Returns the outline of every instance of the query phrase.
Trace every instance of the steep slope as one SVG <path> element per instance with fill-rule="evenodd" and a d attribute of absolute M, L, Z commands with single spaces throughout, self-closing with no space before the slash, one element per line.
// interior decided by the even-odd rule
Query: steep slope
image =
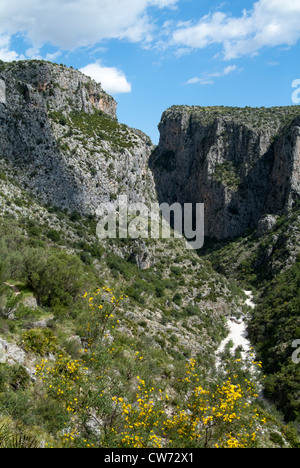
<path fill-rule="evenodd" d="M 203 447 L 206 439 L 195 434 L 182 437 L 181 417 L 188 412 L 190 394 L 201 385 L 209 389 L 215 399 L 216 382 L 228 390 L 229 376 L 240 386 L 246 409 L 235 408 L 237 419 L 234 424 L 217 421 L 217 429 L 209 440 L 209 446 L 231 442 L 228 430 L 234 429 L 244 434 L 244 428 L 252 418 L 257 418 L 246 445 L 267 447 L 292 446 L 297 440 L 293 432 L 268 413 L 249 391 L 251 377 L 240 363 L 239 354 L 224 361 L 218 371 L 215 367 L 215 351 L 226 334 L 225 317 L 245 313 L 244 296 L 234 283 L 214 272 L 208 261 L 199 259 L 195 251 L 186 251 L 183 240 L 148 241 L 147 248 L 153 253 L 154 264 L 146 270 L 141 270 L 133 263 L 131 242 L 98 242 L 95 233 L 95 223 L 90 219 L 43 206 L 2 171 L 0 179 L 1 218 L 0 231 L 0 425 L 16 433 L 17 428 L 32 437 L 34 445 L 47 444 L 57 447 L 140 447 L 136 438 L 146 447 L 170 447 L 165 424 L 174 413 L 174 447 Z M 145 407 L 147 403 L 155 418 L 147 417 L 145 426 L 135 426 L 133 439 L 123 440 L 127 429 L 128 413 L 122 413 L 122 409 L 133 408 L 140 421 L 145 421 Z M 99 293 L 100 311 L 94 308 Z M 158 410 L 149 399 L 149 395 L 160 406 Z M 121 297 L 123 302 L 115 305 L 112 300 Z M 280 435 L 279 439 L 271 437 L 274 432 Z M 116 412 L 115 400 L 121 403 Z M 153 440 L 153 431 L 159 437 Z"/>
<path fill-rule="evenodd" d="M 150 166 L 153 172 L 160 201 L 187 203 L 205 203 L 205 211 L 206 237 L 218 239 L 234 238 L 244 233 L 246 229 L 255 227 L 264 214 L 278 214 L 292 208 L 300 193 L 299 169 L 300 165 L 300 132 L 299 107 L 262 109 L 214 107 L 210 108 L 174 106 L 163 114 L 159 127 L 161 136 L 158 147 L 150 158 Z"/>
<path fill-rule="evenodd" d="M 151 140 L 140 131 L 119 124 L 116 118 L 116 101 L 102 90 L 101 86 L 79 72 L 65 67 L 45 62 L 35 61 L 0 65 L 0 79 L 5 83 L 6 101 L 0 103 L 0 154 L 10 166 L 15 178 L 24 187 L 28 188 L 45 203 L 49 203 L 63 209 L 94 215 L 99 204 L 116 198 L 119 193 L 126 193 L 131 201 L 151 200 L 154 196 L 154 187 L 151 173 L 148 168 L 148 161 L 152 148 Z"/>
<path fill-rule="evenodd" d="M 258 358 L 262 361 L 266 378 L 264 382 L 265 394 L 268 399 L 274 401 L 287 420 L 298 421 L 300 405 L 299 394 L 300 389 L 299 370 L 299 364 L 293 360 L 295 349 L 299 342 L 300 320 L 299 312 L 300 308 L 299 283 L 300 237 L 300 210 L 298 202 L 290 212 L 281 216 L 268 216 L 262 219 L 257 229 L 246 233 L 234 241 L 212 242 L 206 244 L 201 256 L 210 260 L 215 270 L 229 278 L 234 278 L 243 288 L 255 291 L 255 300 L 256 306 L 248 321 L 248 329 L 251 341 L 256 350 Z"/>

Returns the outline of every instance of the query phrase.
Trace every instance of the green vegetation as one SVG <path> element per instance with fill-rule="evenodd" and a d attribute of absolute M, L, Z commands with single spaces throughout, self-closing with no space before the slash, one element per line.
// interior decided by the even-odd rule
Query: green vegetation
<path fill-rule="evenodd" d="M 5 420 L 5 432 L 18 435 L 18 426 L 26 436 L 24 440 L 13 441 L 18 447 L 28 444 L 38 445 L 41 439 L 52 447 L 239 447 L 277 446 L 283 443 L 298 443 L 291 425 L 287 430 L 256 401 L 254 382 L 250 388 L 251 374 L 242 369 L 238 359 L 234 363 L 229 359 L 227 368 L 217 373 L 214 369 L 214 349 L 225 336 L 224 321 L 215 319 L 215 310 L 205 308 L 202 295 L 198 294 L 195 305 L 188 300 L 188 288 L 200 282 L 203 288 L 209 287 L 208 301 L 217 300 L 222 284 L 209 264 L 198 260 L 193 252 L 187 252 L 182 263 L 180 246 L 172 241 L 163 247 L 154 269 L 140 270 L 134 263 L 135 256 L 130 253 L 123 259 L 89 239 L 88 232 L 95 229 L 94 221 L 82 218 L 77 214 L 67 215 L 51 209 L 64 222 L 75 231 L 85 225 L 85 236 L 74 244 L 81 250 L 72 253 L 54 245 L 47 226 L 37 225 L 25 219 L 20 222 L 8 218 L 0 225 L 1 241 L 0 336 L 7 340 L 12 340 L 26 352 L 27 359 L 37 363 L 37 380 L 33 383 L 23 365 L 9 366 L 5 364 L 0 366 L 0 414 Z M 223 412 L 210 411 L 220 403 L 217 384 L 228 400 Z M 206 428 L 202 430 L 189 419 L 187 410 L 193 407 L 193 417 Z M 24 304 L 24 299 L 36 297 L 39 307 L 32 308 Z M 281 432 L 281 440 L 267 437 L 274 427 Z M 59 243 L 70 246 L 66 232 L 62 229 Z M 185 333 L 197 340 L 194 344 L 181 340 Z M 230 377 L 234 383 L 236 391 L 230 396 Z M 2 445 L 14 444 L 10 437 Z M 227 293 L 229 304 L 232 299 L 230 288 Z M 231 292 L 240 296 L 240 291 L 233 288 Z M 87 262 L 84 254 L 88 255 L 92 262 Z M 243 420 L 252 422 L 243 427 Z M 172 254 L 174 263 L 168 266 Z M 118 242 L 124 248 L 126 242 Z M 49 360 L 49 354 L 55 357 Z"/>
<path fill-rule="evenodd" d="M 155 164 L 158 168 L 162 168 L 168 172 L 173 172 L 176 166 L 176 156 L 175 152 L 171 151 L 165 151 L 156 159 Z M 157 152 L 158 152 L 158 149 L 156 149 L 153 154 L 154 157 Z"/>
<path fill-rule="evenodd" d="M 252 340 L 256 347 L 259 358 L 264 364 L 264 369 L 267 374 L 267 378 L 265 384 L 266 396 L 276 402 L 288 420 L 294 420 L 300 415 L 300 402 L 299 398 L 300 384 L 300 366 L 292 361 L 293 348 L 291 343 L 300 338 L 300 255 L 298 255 L 297 263 L 284 273 L 280 274 L 273 280 L 260 300 L 250 323 L 250 329 Z"/>
<path fill-rule="evenodd" d="M 49 353 L 54 353 L 57 349 L 57 340 L 52 330 L 48 329 L 31 329 L 31 330 L 24 332 L 22 336 L 22 344 L 25 350 L 38 354 L 43 356 Z"/>
<path fill-rule="evenodd" d="M 262 362 L 266 378 L 264 384 L 265 394 L 268 399 L 274 402 L 283 413 L 287 421 L 299 421 L 300 367 L 292 361 L 292 355 L 295 350 L 292 346 L 293 342 L 300 338 L 300 321 L 299 317 L 300 303 L 299 289 L 300 283 L 299 244 L 300 229 L 299 218 L 300 212 L 298 203 L 296 203 L 294 209 L 289 213 L 278 218 L 275 228 L 260 237 L 256 236 L 256 231 L 250 231 L 245 236 L 233 241 L 207 243 L 202 255 L 210 260 L 217 271 L 233 278 L 245 289 L 250 289 L 256 292 L 257 307 L 251 315 L 249 325 L 251 339 L 256 350 L 258 357 Z"/>
<path fill-rule="evenodd" d="M 0 448 L 58 447 L 77 448 L 107 447 L 114 448 L 168 447 L 173 448 L 299 447 L 299 368 L 292 360 L 292 341 L 300 339 L 299 304 L 300 269 L 299 260 L 299 203 L 288 215 L 282 214 L 273 230 L 258 237 L 256 232 L 249 230 L 240 239 L 208 243 L 199 254 L 185 249 L 182 240 L 99 241 L 96 236 L 96 219 L 42 205 L 17 184 L 16 169 L 1 159 L 0 187 Z M 65 109 L 52 111 L 51 103 L 57 92 L 63 91 L 59 84 L 51 82 L 44 90 L 33 76 L 33 85 L 47 101 L 48 115 L 56 140 L 52 146 L 63 153 L 69 173 L 80 167 L 96 180 L 97 186 L 107 188 L 100 175 L 108 175 L 108 195 L 113 201 L 128 182 L 125 172 L 119 175 L 116 157 L 135 147 L 137 133 L 102 113 L 69 112 L 74 100 L 67 98 Z M 222 117 L 221 138 L 227 143 L 227 128 L 243 123 L 244 129 L 274 130 L 274 137 L 300 113 L 300 107 L 261 109 L 174 107 L 166 113 L 190 112 L 190 125 L 207 125 Z M 243 358 L 241 346 L 233 353 L 233 341 L 229 342 L 220 358 L 221 364 L 216 368 L 216 349 L 227 334 L 226 319 L 231 316 L 241 317 L 245 313 L 258 357 Z M 235 191 L 240 188 L 239 168 L 234 161 L 216 165 L 214 179 Z M 168 151 L 158 155 L 156 166 L 171 173 L 175 168 L 175 152 Z M 10 64 L 0 63 L 0 71 L 7 70 L 20 77 L 29 63 L 20 61 Z M 245 304 L 244 288 L 255 292 L 257 306 L 253 313 Z M 258 384 L 263 385 L 268 402 L 258 399 Z M 146 270 L 137 268 L 144 253 L 149 263 Z M 133 176 L 136 169 L 131 167 L 132 188 L 138 188 Z M 33 179 L 40 169 L 34 167 L 30 175 Z M 44 62 L 32 62 L 33 69 L 40 67 Z M 18 90 L 24 97 L 26 89 L 20 86 Z M 37 146 L 45 142 L 38 138 Z"/>
<path fill-rule="evenodd" d="M 214 176 L 219 182 L 227 186 L 233 190 L 236 192 L 241 182 L 241 179 L 237 173 L 237 170 L 234 165 L 232 161 L 227 161 L 223 163 L 216 164 Z"/>
<path fill-rule="evenodd" d="M 27 430 L 22 424 L 15 422 L 8 418 L 0 418 L 0 449 L 31 449 L 39 447 L 38 439 L 36 435 Z"/>
<path fill-rule="evenodd" d="M 91 115 L 83 112 L 74 112 L 69 115 L 69 124 L 73 131 L 78 130 L 83 133 L 86 137 L 100 139 L 109 141 L 114 146 L 118 148 L 133 148 L 134 143 L 127 127 L 110 118 L 105 114 L 99 111 Z"/>
<path fill-rule="evenodd" d="M 278 131 L 288 127 L 296 117 L 300 117 L 300 110 L 299 106 L 274 107 L 270 108 L 260 107 L 262 108 L 243 107 L 245 108 L 220 106 L 210 107 L 188 106 L 173 106 L 165 112 L 165 116 L 169 116 L 173 114 L 178 118 L 178 114 L 183 112 L 191 114 L 192 123 L 201 123 L 201 125 L 211 125 L 216 119 L 221 118 L 225 121 L 233 122 L 237 125 L 241 124 L 248 128 L 256 129 L 256 128 L 262 131 L 272 128 Z"/>

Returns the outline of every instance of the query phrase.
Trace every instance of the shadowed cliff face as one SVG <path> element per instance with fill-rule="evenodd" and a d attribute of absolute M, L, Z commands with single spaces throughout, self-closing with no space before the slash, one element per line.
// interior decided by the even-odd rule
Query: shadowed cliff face
<path fill-rule="evenodd" d="M 33 61 L 8 64 L 0 62 L 0 81 L 5 84 L 5 97 L 0 104 L 0 155 L 10 166 L 16 180 L 21 186 L 28 189 L 45 203 L 84 214 L 95 214 L 97 208 L 100 203 L 115 200 L 119 193 L 128 195 L 130 201 L 142 201 L 156 196 L 151 172 L 148 167 L 148 159 L 153 147 L 149 138 L 141 132 L 118 123 L 116 115 L 116 102 L 95 82 L 78 71 L 46 62 Z"/>
<path fill-rule="evenodd" d="M 266 109 L 203 108 L 178 106 L 168 109 L 163 115 L 159 128 L 161 137 L 159 144 L 150 159 L 150 166 L 153 172 L 160 202 L 175 203 L 205 203 L 205 235 L 211 238 L 222 239 L 239 236 L 248 228 L 254 228 L 264 214 L 277 214 L 292 207 L 300 192 L 299 179 L 300 120 L 297 116 L 300 112 L 299 107 Z"/>

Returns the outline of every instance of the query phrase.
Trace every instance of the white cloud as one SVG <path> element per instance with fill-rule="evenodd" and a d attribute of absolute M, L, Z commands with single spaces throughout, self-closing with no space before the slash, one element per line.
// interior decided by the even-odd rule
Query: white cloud
<path fill-rule="evenodd" d="M 253 4 L 252 10 L 244 10 L 240 17 L 233 17 L 232 15 L 221 12 L 217 12 L 205 16 L 196 23 L 188 22 L 178 24 L 177 28 L 173 33 L 171 43 L 180 47 L 203 48 L 213 44 L 219 44 L 223 46 L 224 58 L 228 60 L 236 58 L 244 55 L 252 55 L 257 54 L 263 47 L 271 47 L 285 45 L 291 46 L 296 44 L 300 37 L 300 4 L 299 0 L 260 0 Z"/>
<path fill-rule="evenodd" d="M 235 71 L 238 71 L 238 67 L 236 65 L 232 65 L 224 68 L 222 71 L 218 72 L 209 73 L 205 74 L 201 77 L 194 77 L 190 79 L 186 82 L 183 84 L 190 85 L 195 84 L 206 85 L 210 85 L 214 84 L 213 78 L 220 78 L 226 76 Z"/>
<path fill-rule="evenodd" d="M 48 53 L 45 58 L 46 61 L 50 61 L 52 62 L 56 60 L 57 58 L 61 56 L 61 51 L 57 51 L 53 53 Z"/>
<path fill-rule="evenodd" d="M 33 60 L 41 60 L 42 58 L 41 54 L 40 53 L 40 49 L 37 47 L 33 47 L 28 49 L 27 49 L 25 53 L 27 58 Z"/>
<path fill-rule="evenodd" d="M 227 66 L 223 71 L 223 75 L 225 76 L 237 70 L 237 66 L 235 65 L 231 66 Z"/>
<path fill-rule="evenodd" d="M 19 55 L 14 51 L 8 50 L 5 48 L 0 48 L 0 60 L 4 62 L 11 62 L 17 60 L 19 60 Z"/>
<path fill-rule="evenodd" d="M 1 35 L 0 38 L 0 60 L 4 61 L 9 62 L 16 60 L 18 60 L 25 57 L 19 55 L 16 51 L 11 50 L 10 45 L 10 37 L 7 35 Z"/>
<path fill-rule="evenodd" d="M 99 63 L 94 63 L 86 66 L 80 70 L 81 72 L 95 80 L 96 82 L 100 83 L 105 91 L 112 94 L 127 93 L 131 92 L 131 84 L 127 81 L 126 77 L 122 71 L 116 68 L 112 67 L 107 67 L 103 66 Z"/>
<path fill-rule="evenodd" d="M 210 85 L 214 84 L 214 81 L 208 78 L 201 77 L 203 78 L 197 77 L 195 77 L 190 79 L 184 84 L 189 85 L 195 84 L 206 85 Z"/>
<path fill-rule="evenodd" d="M 92 46 L 100 42 L 104 39 L 126 39 L 134 42 L 151 40 L 154 27 L 148 9 L 152 7 L 162 8 L 169 7 L 174 7 L 179 0 L 71 0 L 16 0 L 1 0 L 0 7 L 0 16 L 1 20 L 0 33 L 11 35 L 22 32 L 30 42 L 32 46 L 40 48 L 44 44 L 48 43 L 65 50 L 74 50 L 79 47 L 86 46 Z"/>

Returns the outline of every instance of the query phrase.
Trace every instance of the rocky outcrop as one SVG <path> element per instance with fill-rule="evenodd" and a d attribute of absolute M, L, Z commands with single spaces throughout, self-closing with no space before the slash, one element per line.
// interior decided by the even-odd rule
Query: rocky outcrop
<path fill-rule="evenodd" d="M 2 79 L 6 82 L 12 82 L 18 88 L 28 104 L 34 104 L 39 107 L 47 106 L 50 110 L 69 112 L 73 110 L 82 111 L 92 114 L 97 110 L 102 111 L 113 119 L 117 119 L 116 115 L 117 105 L 116 101 L 102 89 L 101 85 L 97 83 L 78 71 L 64 66 L 42 61 L 23 61 L 11 64 L 0 63 L 0 71 Z M 12 104 L 15 93 L 8 92 L 7 97 L 8 104 Z M 42 100 L 37 97 L 42 97 Z"/>
<path fill-rule="evenodd" d="M 276 225 L 278 218 L 278 216 L 270 215 L 265 215 L 260 219 L 256 233 L 256 237 L 261 237 L 273 231 Z"/>
<path fill-rule="evenodd" d="M 62 209 L 87 215 L 95 215 L 99 203 L 115 200 L 119 194 L 127 194 L 130 201 L 148 201 L 155 198 L 154 184 L 151 172 L 148 167 L 148 162 L 153 146 L 149 138 L 141 132 L 118 123 L 116 116 L 116 101 L 102 90 L 101 86 L 78 71 L 46 62 L 33 61 L 7 64 L 0 64 L 0 81 L 5 84 L 5 102 L 0 103 L 0 155 L 11 168 L 10 172 L 21 187 L 30 191 L 45 204 L 54 205 Z"/>
<path fill-rule="evenodd" d="M 267 214 L 277 214 L 292 208 L 300 194 L 300 169 L 299 162 L 300 128 L 299 107 L 266 109 L 211 108 L 176 106 L 165 111 L 159 126 L 160 141 L 150 160 L 150 166 L 153 172 L 160 202 L 199 203 L 205 203 L 205 233 L 207 237 L 218 239 L 233 238 L 258 225 L 260 219 Z"/>
<path fill-rule="evenodd" d="M 6 341 L 2 339 L 0 339 L 0 363 L 6 363 L 11 364 L 18 363 L 23 365 L 25 361 L 25 352 L 20 348 L 17 345 L 9 343 Z"/>

